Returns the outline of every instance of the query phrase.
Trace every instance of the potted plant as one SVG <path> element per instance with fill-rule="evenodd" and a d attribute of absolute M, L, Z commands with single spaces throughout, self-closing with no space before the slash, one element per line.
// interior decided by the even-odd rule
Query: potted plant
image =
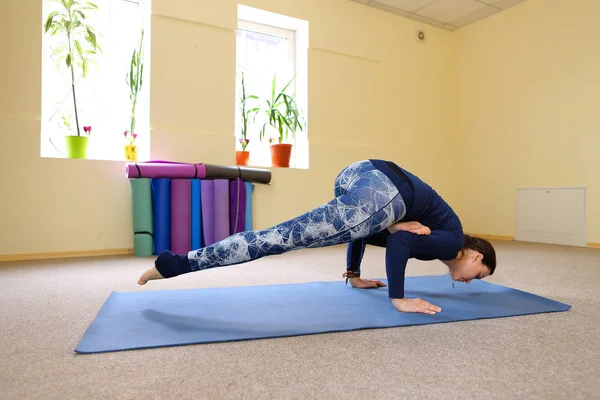
<path fill-rule="evenodd" d="M 44 25 L 45 33 L 49 33 L 53 36 L 63 35 L 67 40 L 54 49 L 52 53 L 57 59 L 58 66 L 63 62 L 70 71 L 76 136 L 70 129 L 70 134 L 65 136 L 65 141 L 68 158 L 86 158 L 87 147 L 92 127 L 86 126 L 81 133 L 75 86 L 75 66 L 81 68 L 83 77 L 87 77 L 89 56 L 95 55 L 97 51 L 101 51 L 94 29 L 85 22 L 86 17 L 85 12 L 92 10 L 97 10 L 97 6 L 91 1 L 83 3 L 76 0 L 49 0 L 62 6 L 61 10 L 49 12 Z M 70 121 L 68 127 L 70 128 Z"/>
<path fill-rule="evenodd" d="M 134 143 L 138 135 L 135 130 L 136 118 L 136 109 L 139 92 L 141 91 L 143 83 L 143 71 L 144 67 L 143 52 L 143 44 L 144 32 L 142 29 L 140 40 L 132 55 L 129 72 L 126 77 L 126 82 L 130 90 L 131 111 L 129 127 L 124 133 L 125 139 L 129 142 L 125 147 L 125 158 L 129 161 L 137 161 L 138 158 L 137 147 Z"/>
<path fill-rule="evenodd" d="M 298 108 L 295 101 L 295 94 L 291 95 L 287 94 L 286 91 L 295 78 L 292 78 L 280 92 L 276 91 L 276 75 L 274 75 L 272 83 L 271 94 L 271 98 L 265 101 L 265 105 L 260 109 L 267 115 L 268 119 L 264 124 L 260 132 L 260 138 L 261 142 L 269 126 L 275 128 L 278 135 L 274 140 L 278 143 L 273 143 L 270 138 L 272 166 L 277 167 L 289 167 L 292 145 L 291 143 L 283 143 L 291 138 L 294 139 L 297 129 L 303 130 L 303 126 Z"/>
<path fill-rule="evenodd" d="M 125 137 L 129 144 L 125 146 L 124 150 L 125 156 L 126 161 L 138 161 L 138 156 L 137 147 L 134 143 L 138 135 L 137 133 L 130 133 L 127 129 L 124 133 L 124 137 Z"/>
<path fill-rule="evenodd" d="M 253 99 L 255 100 L 259 98 L 254 95 L 246 95 L 244 74 L 242 71 L 241 76 L 241 84 L 242 92 L 240 98 L 241 137 L 238 139 L 241 146 L 241 151 L 236 151 L 236 165 L 247 165 L 248 163 L 250 153 L 246 149 L 249 143 L 248 132 L 248 122 L 250 114 L 259 110 L 258 108 L 247 109 L 247 101 Z"/>

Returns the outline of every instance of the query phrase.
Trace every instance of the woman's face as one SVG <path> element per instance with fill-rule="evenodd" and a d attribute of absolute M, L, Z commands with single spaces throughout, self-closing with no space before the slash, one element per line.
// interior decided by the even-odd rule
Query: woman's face
<path fill-rule="evenodd" d="M 458 261 L 450 272 L 451 276 L 453 280 L 463 282 L 468 284 L 472 279 L 482 279 L 489 275 L 489 268 L 482 263 L 483 254 L 467 248 L 462 258 Z"/>

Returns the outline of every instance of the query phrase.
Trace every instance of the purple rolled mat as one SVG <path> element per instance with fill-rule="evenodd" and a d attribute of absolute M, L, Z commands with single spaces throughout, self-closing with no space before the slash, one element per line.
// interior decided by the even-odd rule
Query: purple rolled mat
<path fill-rule="evenodd" d="M 214 181 L 210 180 L 201 180 L 201 197 L 202 219 L 203 246 L 209 246 L 215 242 L 214 235 L 214 221 L 215 217 L 214 208 Z"/>
<path fill-rule="evenodd" d="M 271 170 L 241 166 L 227 166 L 199 163 L 186 163 L 163 160 L 151 160 L 153 161 L 130 163 L 126 163 L 126 176 L 128 179 L 139 178 L 204 179 L 227 179 L 240 178 L 245 181 L 269 184 L 271 180 Z"/>
<path fill-rule="evenodd" d="M 229 180 L 229 194 L 230 202 L 229 206 L 230 212 L 230 234 L 241 232 L 245 230 L 245 221 L 246 217 L 245 213 L 246 201 L 246 189 L 244 181 L 239 178 Z"/>
<path fill-rule="evenodd" d="M 171 252 L 178 254 L 185 254 L 191 250 L 191 182 L 189 179 L 173 179 L 171 182 Z"/>
<path fill-rule="evenodd" d="M 128 179 L 144 177 L 145 178 L 161 178 L 184 179 L 201 179 L 206 177 L 206 166 L 200 163 L 198 164 L 182 163 L 163 161 L 152 161 L 148 162 L 128 163 L 126 165 L 126 176 Z"/>
<path fill-rule="evenodd" d="M 214 240 L 217 241 L 223 240 L 229 236 L 229 181 L 228 179 L 214 179 Z"/>

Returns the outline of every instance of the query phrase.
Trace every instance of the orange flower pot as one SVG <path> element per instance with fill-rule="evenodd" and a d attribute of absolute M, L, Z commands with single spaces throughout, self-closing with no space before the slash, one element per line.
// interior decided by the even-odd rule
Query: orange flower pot
<path fill-rule="evenodd" d="M 291 154 L 292 146 L 291 144 L 271 144 L 271 150 L 272 166 L 277 167 L 284 167 L 288 168 L 289 166 Z"/>
<path fill-rule="evenodd" d="M 236 151 L 236 165 L 242 165 L 244 166 L 248 164 L 249 156 L 250 153 L 247 151 Z"/>

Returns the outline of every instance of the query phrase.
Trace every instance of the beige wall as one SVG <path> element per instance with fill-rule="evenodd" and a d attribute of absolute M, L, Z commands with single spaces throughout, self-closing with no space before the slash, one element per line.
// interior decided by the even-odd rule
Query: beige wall
<path fill-rule="evenodd" d="M 496 235 L 514 235 L 515 207 L 515 191 L 517 187 L 543 186 L 588 186 L 588 242 L 600 242 L 600 141 L 600 0 L 528 0 L 511 9 L 459 31 L 453 37 L 456 48 L 456 147 L 460 152 L 460 186 L 463 194 L 456 205 L 468 231 Z"/>
<path fill-rule="evenodd" d="M 457 197 L 456 185 L 448 178 L 459 168 L 450 162 L 453 116 L 450 106 L 453 96 L 453 50 L 451 33 L 427 26 L 427 42 L 423 44 L 414 40 L 417 23 L 364 7 L 348 0 L 255 0 L 243 4 L 310 20 L 309 58 L 310 168 L 306 170 L 273 169 L 272 186 L 258 186 L 255 192 L 255 221 L 258 228 L 263 228 L 299 214 L 331 198 L 333 179 L 343 166 L 358 159 L 372 157 L 392 159 L 424 177 L 451 201 Z M 133 244 L 128 182 L 124 174 L 124 163 L 40 158 L 41 1 L 3 0 L 0 5 L 1 31 L 0 52 L 3 58 L 0 64 L 0 183 L 0 255 L 131 248 Z M 151 94 L 152 158 L 230 165 L 234 163 L 233 112 L 234 102 L 236 2 L 231 0 L 154 0 L 151 33 Z"/>
<path fill-rule="evenodd" d="M 426 44 L 414 40 L 415 28 L 423 25 L 344 0 L 247 1 L 243 4 L 310 20 L 309 66 L 310 170 L 273 169 L 273 185 L 256 187 L 255 223 L 260 229 L 297 215 L 331 198 L 333 178 L 344 165 L 358 159 L 372 157 L 393 159 L 426 179 L 447 198 L 462 217 L 467 232 L 512 236 L 514 232 L 514 192 L 518 186 L 588 186 L 588 242 L 600 242 L 600 177 L 598 105 L 600 101 L 600 55 L 597 44 L 600 33 L 600 2 L 593 0 L 532 0 L 452 34 L 428 26 Z M 0 255 L 30 253 L 117 249 L 133 247 L 128 184 L 123 163 L 40 158 L 41 1 L 4 0 L 0 6 L 0 55 L 0 139 Z M 233 140 L 236 2 L 231 0 L 155 0 L 152 20 L 151 87 L 152 158 L 226 164 L 234 163 Z"/>

